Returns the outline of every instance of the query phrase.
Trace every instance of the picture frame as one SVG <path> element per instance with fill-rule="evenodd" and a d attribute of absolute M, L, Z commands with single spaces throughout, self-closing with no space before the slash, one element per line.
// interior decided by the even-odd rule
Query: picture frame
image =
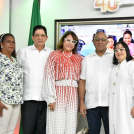
<path fill-rule="evenodd" d="M 134 31 L 134 17 L 114 17 L 110 18 L 110 17 L 108 18 L 98 18 L 82 19 L 59 19 L 55 20 L 55 33 L 54 48 L 56 50 L 57 45 L 61 37 L 61 27 L 64 26 L 87 26 L 87 25 L 89 26 L 98 25 L 98 27 L 101 26 L 101 28 L 103 24 L 104 26 L 109 25 L 125 25 L 129 24 L 128 25 L 132 24 L 133 26 L 132 30 L 133 29 Z"/>

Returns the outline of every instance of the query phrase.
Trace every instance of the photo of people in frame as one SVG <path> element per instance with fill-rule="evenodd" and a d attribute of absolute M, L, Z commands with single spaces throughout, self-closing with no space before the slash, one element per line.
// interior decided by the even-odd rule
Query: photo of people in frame
<path fill-rule="evenodd" d="M 116 42 L 120 41 L 124 41 L 128 46 L 130 50 L 131 56 L 134 57 L 134 24 L 112 24 L 110 25 L 67 25 L 61 26 L 60 36 L 61 36 L 67 31 L 73 31 L 78 35 L 79 39 L 79 44 L 77 52 L 84 57 L 89 54 L 94 52 L 95 51 L 95 47 L 94 46 L 93 41 L 95 34 L 96 33 L 100 31 L 106 33 L 108 37 L 108 42 L 107 49 L 113 51 L 114 45 Z"/>

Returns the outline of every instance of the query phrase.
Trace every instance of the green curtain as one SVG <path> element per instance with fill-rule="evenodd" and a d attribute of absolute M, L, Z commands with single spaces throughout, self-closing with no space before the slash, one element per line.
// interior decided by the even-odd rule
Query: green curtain
<path fill-rule="evenodd" d="M 32 13 L 31 22 L 29 36 L 28 46 L 33 45 L 32 35 L 34 26 L 39 25 L 41 25 L 41 20 L 40 11 L 39 4 L 38 0 L 34 0 L 33 3 Z"/>
<path fill-rule="evenodd" d="M 41 20 L 40 11 L 39 4 L 38 0 L 34 0 L 33 3 L 32 14 L 31 18 L 31 22 L 29 36 L 28 46 L 33 45 L 32 35 L 34 26 L 39 25 L 41 25 Z M 20 124 L 20 129 L 19 134 L 23 134 L 21 122 Z"/>

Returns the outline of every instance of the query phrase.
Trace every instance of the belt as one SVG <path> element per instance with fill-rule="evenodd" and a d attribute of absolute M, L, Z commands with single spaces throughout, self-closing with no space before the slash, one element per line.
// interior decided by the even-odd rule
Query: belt
<path fill-rule="evenodd" d="M 71 87 L 69 86 L 74 87 L 78 87 L 78 82 L 75 80 L 57 80 L 56 82 L 55 80 L 55 85 L 58 86 L 68 86 Z"/>

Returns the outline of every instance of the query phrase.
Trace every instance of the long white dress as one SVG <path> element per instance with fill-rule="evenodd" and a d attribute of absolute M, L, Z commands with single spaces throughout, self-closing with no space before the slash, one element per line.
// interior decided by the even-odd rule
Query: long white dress
<path fill-rule="evenodd" d="M 134 105 L 133 99 L 134 95 L 134 61 L 129 61 L 128 63 L 125 59 L 121 64 L 114 66 L 111 75 L 110 80 L 111 84 L 110 87 L 110 92 L 109 109 L 110 133 L 111 134 L 134 134 L 134 118 L 132 118 L 131 111 L 131 110 Z"/>
<path fill-rule="evenodd" d="M 77 89 L 78 85 L 77 80 L 78 82 L 80 78 L 81 64 L 82 58 L 80 55 L 76 54 L 72 54 L 71 58 L 66 56 L 71 54 L 69 53 L 71 52 L 65 52 L 64 50 L 64 55 L 61 49 L 57 51 L 53 51 L 49 56 L 46 63 L 44 73 L 44 82 L 43 97 L 46 101 L 48 105 L 49 104 L 55 102 L 55 109 L 54 111 L 49 109 L 48 107 L 47 112 L 47 121 L 46 134 L 75 134 L 76 132 L 77 112 Z"/>

